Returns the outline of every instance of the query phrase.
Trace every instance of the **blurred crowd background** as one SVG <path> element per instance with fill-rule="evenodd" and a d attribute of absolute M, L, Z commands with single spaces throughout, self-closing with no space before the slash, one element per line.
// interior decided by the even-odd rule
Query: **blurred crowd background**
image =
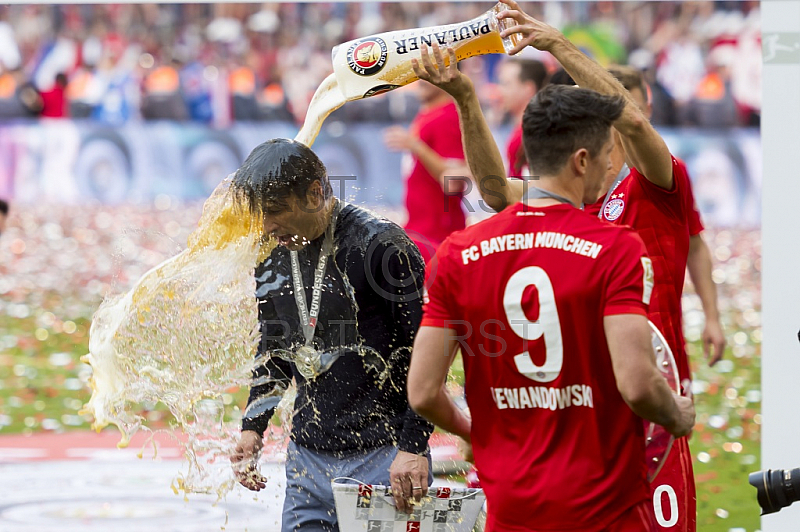
<path fill-rule="evenodd" d="M 313 91 L 332 70 L 330 54 L 334 45 L 374 33 L 464 21 L 487 11 L 491 3 L 414 2 L 392 3 L 350 3 L 79 5 L 13 5 L 0 7 L 0 118 L 41 116 L 87 118 L 116 125 L 134 120 L 162 119 L 195 121 L 223 127 L 234 121 L 275 120 L 302 122 Z M 600 63 L 630 64 L 644 71 L 652 87 L 655 106 L 653 120 L 657 125 L 716 127 L 755 125 L 759 123 L 761 51 L 758 2 L 748 0 L 688 2 L 562 2 L 526 3 L 526 10 L 560 29 Z M 500 104 L 495 67 L 500 57 L 494 55 L 471 59 L 467 68 L 476 81 L 488 116 L 493 125 L 506 120 Z M 413 98 L 402 92 L 383 98 L 367 112 L 360 106 L 348 106 L 349 119 L 409 121 L 416 111 Z M 556 64 L 543 58 L 552 70 Z"/>
<path fill-rule="evenodd" d="M 259 143 L 274 137 L 294 137 L 318 84 L 331 72 L 331 48 L 342 42 L 380 32 L 466 21 L 488 10 L 493 3 L 417 2 L 363 3 L 44 5 L 0 5 L 0 199 L 9 199 L 12 207 L 0 243 L 0 434 L 55 432 L 88 427 L 89 418 L 78 411 L 88 398 L 89 367 L 78 360 L 86 352 L 91 318 L 103 298 L 124 292 L 148 269 L 183 249 L 209 193 Z M 712 253 L 722 319 L 730 348 L 722 364 L 709 369 L 701 359 L 702 309 L 690 286 L 684 298 L 686 334 L 696 373 L 694 394 L 701 396 L 694 446 L 700 524 L 706 531 L 755 530 L 758 512 L 745 476 L 760 460 L 761 268 L 760 230 L 761 148 L 759 128 L 761 105 L 761 40 L 758 1 L 689 2 L 525 2 L 526 10 L 558 28 L 601 64 L 628 64 L 642 70 L 652 90 L 653 120 L 672 151 L 687 162 Z M 415 84 L 383 95 L 347 104 L 328 119 L 313 147 L 327 166 L 337 196 L 369 206 L 400 223 L 404 222 L 402 154 L 389 152 L 380 140 L 388 125 L 409 123 L 420 109 Z M 475 82 L 498 144 L 503 147 L 513 124 L 503 105 L 497 75 L 501 54 L 467 59 L 463 68 Z M 523 55 L 542 61 L 551 72 L 558 67 L 549 55 L 526 49 Z M 156 426 L 169 422 L 165 411 L 155 407 L 145 415 Z"/>

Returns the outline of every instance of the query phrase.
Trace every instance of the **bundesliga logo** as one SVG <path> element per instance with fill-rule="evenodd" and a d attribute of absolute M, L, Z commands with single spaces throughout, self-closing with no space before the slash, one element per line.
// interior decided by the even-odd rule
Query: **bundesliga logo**
<path fill-rule="evenodd" d="M 621 215 L 623 211 L 624 207 L 624 201 L 621 199 L 613 199 L 608 202 L 604 208 L 604 216 L 607 220 L 612 221 L 618 219 Z"/>
<path fill-rule="evenodd" d="M 385 66 L 386 62 L 388 48 L 384 39 L 373 37 L 365 40 L 358 41 L 350 46 L 347 53 L 347 62 L 351 70 L 355 73 L 362 76 L 369 76 L 377 73 Z"/>

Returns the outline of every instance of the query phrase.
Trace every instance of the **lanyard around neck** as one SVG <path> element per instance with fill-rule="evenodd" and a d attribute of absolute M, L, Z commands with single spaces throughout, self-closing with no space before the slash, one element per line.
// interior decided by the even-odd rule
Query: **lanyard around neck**
<path fill-rule="evenodd" d="M 339 210 L 338 201 L 333 210 L 330 222 L 324 234 L 320 254 L 314 276 L 312 290 L 311 308 L 309 309 L 306 302 L 304 286 L 299 264 L 298 253 L 294 250 L 290 251 L 292 266 L 292 276 L 295 297 L 302 325 L 306 346 L 311 346 L 320 310 L 321 290 L 328 258 L 333 249 L 333 241 L 334 231 Z"/>
<path fill-rule="evenodd" d="M 530 187 L 526 193 L 524 199 L 553 199 L 559 201 L 559 202 L 568 204 L 577 207 L 572 201 L 565 197 L 547 190 L 535 187 Z"/>
<path fill-rule="evenodd" d="M 621 168 L 612 185 L 609 189 L 605 197 L 599 212 L 598 214 L 598 218 L 602 219 L 605 207 L 614 191 L 624 178 L 628 175 L 630 171 L 627 163 L 623 163 L 623 165 Z"/>

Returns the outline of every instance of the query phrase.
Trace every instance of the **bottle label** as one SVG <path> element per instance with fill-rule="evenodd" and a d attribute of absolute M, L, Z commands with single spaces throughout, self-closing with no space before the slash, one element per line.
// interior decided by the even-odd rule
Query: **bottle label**
<path fill-rule="evenodd" d="M 491 30 L 489 18 L 486 17 L 476 21 L 471 21 L 455 27 L 441 28 L 441 31 L 435 31 L 439 28 L 431 28 L 434 30 L 424 34 L 403 39 L 394 40 L 395 52 L 399 55 L 404 55 L 413 51 L 419 50 L 421 45 L 425 45 L 432 46 L 433 42 L 437 42 L 441 46 L 452 44 L 490 33 Z"/>
<path fill-rule="evenodd" d="M 388 47 L 385 41 L 379 37 L 369 37 L 354 42 L 348 47 L 346 60 L 348 65 L 353 72 L 361 76 L 370 76 L 376 74 L 384 67 L 386 63 Z"/>

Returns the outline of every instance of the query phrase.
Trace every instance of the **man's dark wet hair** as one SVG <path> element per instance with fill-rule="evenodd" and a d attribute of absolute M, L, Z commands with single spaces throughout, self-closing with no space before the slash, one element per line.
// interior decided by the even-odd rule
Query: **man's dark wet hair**
<path fill-rule="evenodd" d="M 559 85 L 548 85 L 534 97 L 525 110 L 522 121 L 523 144 L 532 174 L 539 176 L 554 175 L 559 173 L 571 155 L 581 148 L 586 148 L 592 158 L 597 156 L 605 143 L 609 140 L 611 124 L 621 116 L 626 101 L 620 96 L 607 96 L 588 89 Z"/>
<path fill-rule="evenodd" d="M 8 215 L 9 210 L 9 206 L 8 202 L 2 199 L 0 199 L 0 214 L 4 215 Z"/>
<path fill-rule="evenodd" d="M 234 174 L 232 184 L 234 190 L 246 204 L 251 213 L 258 215 L 266 213 L 279 213 L 289 208 L 288 198 L 292 195 L 304 200 L 310 187 L 316 180 L 321 182 L 324 200 L 332 196 L 332 190 L 324 164 L 310 148 L 293 140 L 277 138 L 269 140 L 254 148 L 242 165 Z"/>

